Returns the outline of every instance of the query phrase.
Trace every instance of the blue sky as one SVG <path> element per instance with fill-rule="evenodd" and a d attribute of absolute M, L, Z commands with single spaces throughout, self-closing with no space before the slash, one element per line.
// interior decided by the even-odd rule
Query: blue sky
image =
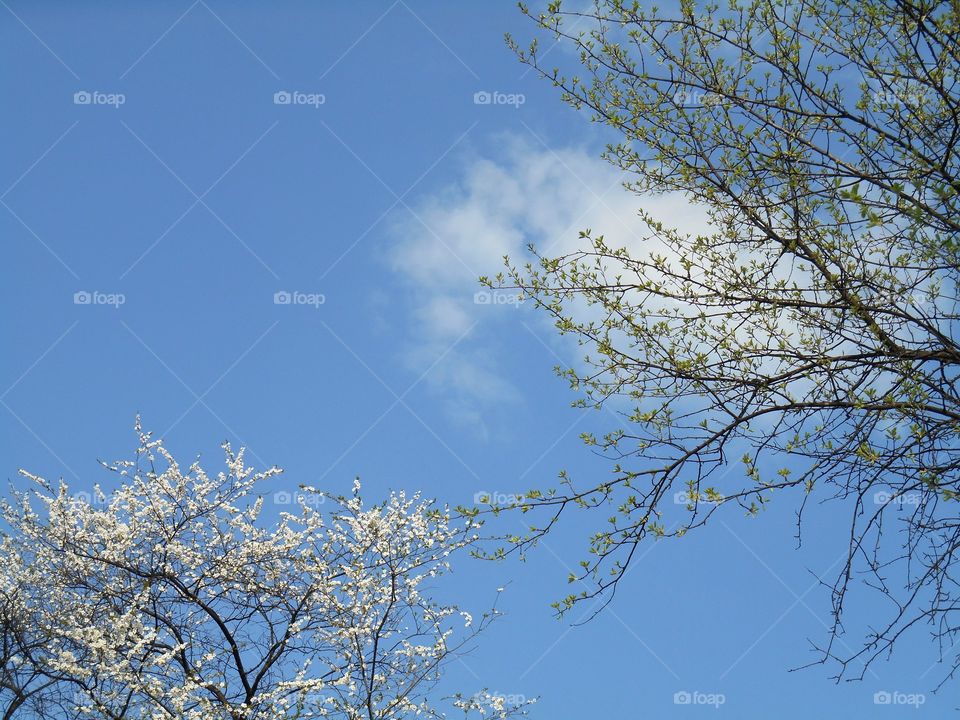
<path fill-rule="evenodd" d="M 501 254 L 521 252 L 526 241 L 557 250 L 572 246 L 585 226 L 615 236 L 631 235 L 638 199 L 621 191 L 616 173 L 597 158 L 609 136 L 561 104 L 554 89 L 525 70 L 503 45 L 505 30 L 525 38 L 531 30 L 511 2 L 232 3 L 4 2 L 0 2 L 3 120 L 0 224 L 5 260 L 0 267 L 4 352 L 0 358 L 0 459 L 4 476 L 14 481 L 19 466 L 85 490 L 107 478 L 95 461 L 129 456 L 136 413 L 183 459 L 201 453 L 216 468 L 222 440 L 246 446 L 255 462 L 287 469 L 270 493 L 306 483 L 342 492 L 358 474 L 370 494 L 413 488 L 450 503 L 471 503 L 476 493 L 512 493 L 551 482 L 561 468 L 585 480 L 606 476 L 608 463 L 587 451 L 576 435 L 618 423 L 614 414 L 570 409 L 573 397 L 551 368 L 577 360 L 576 350 L 557 338 L 548 322 L 508 295 L 477 297 L 476 276 L 498 272 Z M 479 611 L 509 581 L 501 607 L 508 614 L 464 663 L 450 667 L 450 686 L 540 697 L 533 718 L 629 717 L 638 718 L 941 717 L 954 706 L 949 690 L 930 694 L 941 677 L 926 637 L 909 638 L 891 662 L 876 665 L 860 683 L 832 684 L 824 667 L 787 672 L 812 660 L 808 641 L 825 639 L 828 598 L 816 579 L 841 559 L 842 508 L 813 508 L 802 549 L 794 542 L 794 498 L 783 497 L 757 520 L 747 520 L 735 509 L 687 539 L 647 546 L 607 611 L 581 628 L 553 618 L 549 603 L 567 593 L 567 568 L 579 561 L 593 517 L 572 517 L 522 564 L 461 561 L 446 594 Z M 699 216 L 675 197 L 649 202 L 667 221 L 694 226 Z M 927 694 L 922 707 L 874 705 L 877 691 Z M 675 705 L 675 692 L 724 694 L 721 707 Z M 519 518 L 507 516 L 495 528 L 521 528 Z M 866 602 L 862 612 L 890 609 Z"/>

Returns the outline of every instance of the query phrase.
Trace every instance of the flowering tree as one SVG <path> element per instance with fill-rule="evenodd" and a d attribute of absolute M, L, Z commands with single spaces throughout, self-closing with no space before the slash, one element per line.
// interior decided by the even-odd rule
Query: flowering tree
<path fill-rule="evenodd" d="M 24 472 L 36 485 L 1 507 L 7 529 L 0 550 L 0 619 L 3 623 L 0 710 L 3 718 L 294 720 L 310 718 L 385 720 L 415 716 L 444 717 L 442 707 L 500 718 L 522 710 L 478 696 L 431 698 L 442 667 L 498 615 L 495 606 L 474 624 L 469 614 L 424 595 L 424 584 L 446 572 L 451 554 L 476 541 L 477 522 L 453 523 L 447 511 L 399 492 L 377 506 L 363 506 L 357 482 L 351 498 L 332 498 L 332 512 L 320 513 L 317 490 L 305 487 L 297 505 L 272 524 L 260 521 L 264 498 L 256 494 L 260 483 L 281 473 L 277 468 L 255 473 L 225 444 L 226 470 L 211 477 L 196 462 L 185 469 L 137 423 L 140 443 L 135 460 L 106 466 L 122 477 L 119 489 L 106 498 L 98 487 L 92 500 L 70 495 L 67 487 Z"/>

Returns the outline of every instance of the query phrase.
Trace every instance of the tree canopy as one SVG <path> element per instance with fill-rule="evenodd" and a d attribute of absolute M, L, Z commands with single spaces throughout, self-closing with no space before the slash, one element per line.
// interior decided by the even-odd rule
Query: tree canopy
<path fill-rule="evenodd" d="M 0 505 L 5 530 L 0 536 L 0 718 L 42 720 L 305 720 L 309 718 L 384 720 L 416 716 L 447 717 L 447 712 L 505 719 L 523 709 L 490 692 L 438 697 L 439 672 L 497 617 L 496 605 L 475 620 L 457 606 L 436 602 L 427 590 L 448 570 L 451 556 L 476 541 L 477 522 L 454 523 L 446 509 L 398 492 L 377 505 L 363 505 L 358 482 L 351 497 L 333 497 L 307 487 L 279 518 L 265 518 L 262 485 L 281 472 L 276 467 L 256 473 L 226 444 L 226 470 L 211 476 L 196 462 L 185 468 L 138 424 L 140 442 L 135 459 L 107 466 L 122 478 L 119 487 L 107 496 L 98 488 L 92 496 L 26 473 L 35 486 Z"/>
<path fill-rule="evenodd" d="M 680 536 L 734 505 L 756 514 L 777 495 L 796 497 L 800 522 L 809 499 L 844 502 L 850 525 L 845 560 L 831 587 L 833 621 L 821 660 L 839 662 L 837 678 L 859 674 L 912 627 L 926 627 L 946 654 L 959 630 L 956 550 L 960 541 L 960 417 L 957 282 L 960 265 L 960 87 L 960 5 L 932 0 L 731 0 L 726 3 L 683 1 L 670 12 L 621 0 L 597 0 L 584 9 L 552 1 L 541 14 L 520 6 L 538 28 L 530 46 L 508 37 L 519 58 L 559 88 L 564 101 L 617 133 L 604 156 L 624 173 L 649 232 L 618 242 L 585 229 L 579 251 L 558 257 L 538 254 L 483 283 L 520 288 L 588 351 L 583 363 L 561 371 L 585 407 L 608 404 L 625 415 L 621 429 L 585 441 L 613 458 L 612 476 L 587 482 L 561 475 L 560 487 L 532 489 L 521 504 L 547 513 L 530 535 L 512 539 L 521 549 L 549 532 L 569 508 L 597 509 L 598 523 L 578 579 L 593 583 L 592 589 L 565 598 L 561 610 L 601 593 L 612 592 L 643 539 Z M 864 585 L 894 600 L 894 610 L 849 653 L 837 648 L 849 592 Z M 644 196 L 680 192 L 710 217 L 701 233 L 687 234 L 642 209 Z M 579 60 L 542 50 L 546 40 L 569 46 Z M 960 662 L 954 652 L 946 658 L 951 676 Z"/>

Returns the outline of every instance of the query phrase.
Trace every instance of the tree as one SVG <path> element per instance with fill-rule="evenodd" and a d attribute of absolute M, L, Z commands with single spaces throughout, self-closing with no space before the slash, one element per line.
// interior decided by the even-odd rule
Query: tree
<path fill-rule="evenodd" d="M 4 662 L 0 671 L 0 712 L 4 718 L 293 720 L 311 718 L 383 720 L 413 716 L 444 717 L 442 708 L 503 718 L 521 710 L 490 696 L 432 698 L 442 668 L 497 617 L 496 605 L 474 624 L 469 614 L 429 598 L 425 587 L 447 571 L 451 556 L 476 541 L 477 522 L 454 523 L 445 509 L 399 492 L 378 505 L 363 506 L 357 482 L 352 497 L 333 498 L 306 487 L 293 508 L 272 524 L 262 521 L 263 499 L 257 489 L 281 470 L 254 471 L 225 443 L 226 471 L 211 477 L 195 462 L 184 471 L 159 441 L 139 429 L 137 459 L 106 466 L 120 476 L 120 487 L 107 498 L 98 488 L 92 498 L 26 473 L 36 487 L 3 504 L 4 533 L 0 561 L 0 629 Z M 333 509 L 321 513 L 327 499 Z"/>
<path fill-rule="evenodd" d="M 856 676 L 911 628 L 927 626 L 945 654 L 960 630 L 955 551 L 960 543 L 960 399 L 957 388 L 960 348 L 956 340 L 960 235 L 960 91 L 960 5 L 932 0 L 732 0 L 726 3 L 683 1 L 669 13 L 620 0 L 596 0 L 588 10 L 564 10 L 558 1 L 531 17 L 540 34 L 576 49 L 580 61 L 576 72 L 547 66 L 537 39 L 528 48 L 507 37 L 520 59 L 558 86 L 566 102 L 619 135 L 604 156 L 627 175 L 626 187 L 639 194 L 680 193 L 707 212 L 710 223 L 700 234 L 684 234 L 641 209 L 648 233 L 623 245 L 585 230 L 580 251 L 555 258 L 536 253 L 526 265 L 507 261 L 507 272 L 482 283 L 519 288 L 589 352 L 582 367 L 559 370 L 578 394 L 578 405 L 619 407 L 626 427 L 585 441 L 615 460 L 612 477 L 582 484 L 562 474 L 560 488 L 532 490 L 519 505 L 547 512 L 530 535 L 512 539 L 521 550 L 549 532 L 567 508 L 608 508 L 577 579 L 593 584 L 557 605 L 562 611 L 587 598 L 612 592 L 643 539 L 681 536 L 733 505 L 757 514 L 775 494 L 797 491 L 799 533 L 808 500 L 837 499 L 851 518 L 846 562 L 831 584 L 833 623 L 820 662 L 839 661 L 837 678 Z M 894 611 L 850 653 L 837 646 L 849 593 L 860 581 L 895 600 Z M 947 660 L 950 677 L 960 664 L 957 654 Z"/>
<path fill-rule="evenodd" d="M 0 709 L 3 720 L 24 717 L 70 717 L 67 707 L 72 700 L 71 683 L 58 673 L 37 663 L 37 659 L 44 656 L 47 645 L 52 639 L 41 622 L 41 613 L 34 609 L 51 607 L 52 598 L 45 593 L 45 587 L 29 588 L 24 585 L 22 559 L 12 546 L 8 538 L 4 538 L 0 559 L 5 565 L 2 577 L 3 585 L 0 589 Z"/>

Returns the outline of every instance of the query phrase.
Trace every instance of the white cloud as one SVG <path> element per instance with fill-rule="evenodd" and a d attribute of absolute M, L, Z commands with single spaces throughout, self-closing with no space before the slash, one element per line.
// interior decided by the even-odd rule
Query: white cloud
<path fill-rule="evenodd" d="M 455 297 L 444 295 L 437 295 L 432 297 L 428 297 L 416 310 L 416 319 L 420 322 L 422 332 L 446 339 L 455 339 L 467 333 L 474 322 L 467 308 Z"/>
<path fill-rule="evenodd" d="M 502 271 L 504 254 L 522 260 L 528 243 L 534 243 L 541 252 L 554 255 L 568 252 L 580 245 L 579 231 L 588 228 L 606 237 L 609 244 L 639 249 L 646 229 L 636 212 L 640 205 L 670 225 L 692 232 L 705 232 L 706 214 L 676 194 L 641 199 L 621 187 L 622 174 L 591 152 L 580 149 L 549 150 L 513 136 L 507 136 L 494 157 L 471 156 L 462 164 L 457 181 L 437 193 L 420 198 L 393 228 L 390 261 L 393 269 L 407 279 L 416 303 L 406 359 L 422 371 L 443 352 L 449 353 L 424 380 L 444 393 L 450 414 L 486 433 L 483 412 L 492 405 L 520 398 L 519 390 L 500 375 L 495 350 L 504 323 L 512 323 L 520 333 L 519 319 L 537 323 L 542 337 L 555 338 L 556 332 L 544 328 L 545 317 L 524 317 L 508 303 L 476 304 L 477 277 Z"/>

